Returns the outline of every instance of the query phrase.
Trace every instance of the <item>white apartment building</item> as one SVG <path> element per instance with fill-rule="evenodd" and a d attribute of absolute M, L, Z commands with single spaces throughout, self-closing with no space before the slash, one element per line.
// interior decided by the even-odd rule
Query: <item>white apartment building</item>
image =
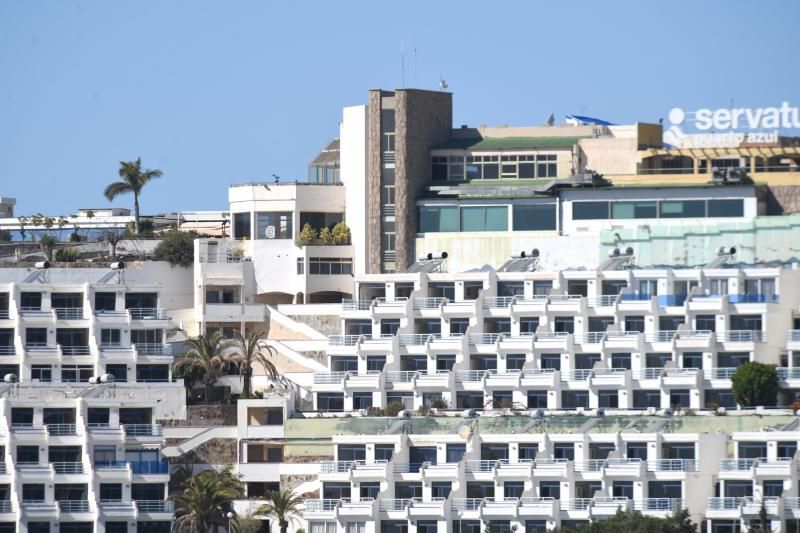
<path fill-rule="evenodd" d="M 704 522 L 708 532 L 729 533 L 745 530 L 757 517 L 763 502 L 773 531 L 798 531 L 797 443 L 796 419 L 790 415 L 754 416 L 649 416 L 630 413 L 622 416 L 577 417 L 545 416 L 409 417 L 390 419 L 362 419 L 347 432 L 332 436 L 334 459 L 320 464 L 319 498 L 305 500 L 305 517 L 309 532 L 363 531 L 367 533 L 478 533 L 483 531 L 541 533 L 550 529 L 605 519 L 622 509 L 664 518 L 680 507 L 688 509 L 694 522 Z M 358 434 L 370 425 L 375 434 Z"/>
<path fill-rule="evenodd" d="M 779 365 L 781 383 L 780 405 L 789 405 L 800 390 L 798 367 L 800 296 L 795 289 L 800 271 L 792 266 L 746 266 L 725 264 L 726 256 L 704 268 L 620 268 L 628 259 L 623 255 L 609 260 L 610 270 L 528 271 L 536 267 L 536 258 L 511 260 L 499 270 L 455 274 L 434 272 L 357 276 L 353 299 L 342 302 L 341 334 L 328 339 L 328 371 L 314 374 L 315 409 L 319 411 L 355 411 L 386 407 L 390 402 L 401 402 L 406 409 L 434 406 L 461 409 L 507 408 L 560 410 L 678 408 L 682 409 L 735 408 L 730 379 L 741 362 L 754 361 Z"/>
<path fill-rule="evenodd" d="M 173 504 L 166 500 L 169 468 L 160 451 L 165 442 L 159 420 L 185 418 L 185 390 L 181 381 L 172 381 L 173 352 L 168 340 L 171 323 L 168 310 L 192 306 L 191 277 L 162 263 L 146 262 L 123 268 L 0 268 L 0 369 L 5 381 L 0 387 L 0 430 L 3 458 L 0 485 L 0 531 L 80 533 L 159 533 L 171 531 Z"/>

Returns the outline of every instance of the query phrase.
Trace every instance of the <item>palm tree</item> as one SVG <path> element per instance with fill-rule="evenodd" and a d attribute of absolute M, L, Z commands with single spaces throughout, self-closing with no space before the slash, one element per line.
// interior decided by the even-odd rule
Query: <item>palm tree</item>
<path fill-rule="evenodd" d="M 220 471 L 212 470 L 204 471 L 195 476 L 188 479 L 182 492 L 170 498 L 176 503 L 174 526 L 172 530 L 178 533 L 205 533 L 211 531 L 216 531 L 219 526 L 224 526 L 227 522 L 227 513 L 232 511 L 232 501 L 244 498 L 244 488 L 242 483 L 232 472 L 230 466 Z"/>
<path fill-rule="evenodd" d="M 278 521 L 281 533 L 287 533 L 287 531 L 290 521 L 294 521 L 299 512 L 299 505 L 303 502 L 299 496 L 295 496 L 289 488 L 278 491 L 269 492 L 266 498 L 267 502 L 259 507 L 254 514 L 273 517 Z"/>
<path fill-rule="evenodd" d="M 153 179 L 160 178 L 163 174 L 162 170 L 155 169 L 142 169 L 140 157 L 135 161 L 121 161 L 118 173 L 122 180 L 109 184 L 104 191 L 104 194 L 109 201 L 113 201 L 118 195 L 126 193 L 133 193 L 134 197 L 134 224 L 135 234 L 139 233 L 140 214 L 139 201 L 139 195 L 146 184 Z"/>
<path fill-rule="evenodd" d="M 225 363 L 224 354 L 228 344 L 218 332 L 211 335 L 201 335 L 187 340 L 188 348 L 175 362 L 174 369 L 180 373 L 200 373 L 205 387 L 205 402 L 210 403 L 213 396 L 213 387 L 217 380 L 221 377 Z"/>
<path fill-rule="evenodd" d="M 277 369 L 273 363 L 264 355 L 264 348 L 272 356 L 275 350 L 269 345 L 260 346 L 260 342 L 265 333 L 261 331 L 251 333 L 248 337 L 241 332 L 232 344 L 234 350 L 227 358 L 238 367 L 239 372 L 243 379 L 243 392 L 242 397 L 246 399 L 250 398 L 251 392 L 251 383 L 255 364 L 259 364 L 263 366 L 268 377 L 273 381 L 277 379 L 278 375 Z"/>

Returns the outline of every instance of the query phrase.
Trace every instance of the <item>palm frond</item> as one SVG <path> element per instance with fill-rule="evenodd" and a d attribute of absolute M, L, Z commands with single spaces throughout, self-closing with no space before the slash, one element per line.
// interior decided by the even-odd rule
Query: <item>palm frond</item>
<path fill-rule="evenodd" d="M 133 191 L 129 183 L 125 182 L 115 182 L 110 184 L 106 187 L 104 191 L 104 195 L 109 201 L 113 201 L 118 195 L 131 192 Z"/>

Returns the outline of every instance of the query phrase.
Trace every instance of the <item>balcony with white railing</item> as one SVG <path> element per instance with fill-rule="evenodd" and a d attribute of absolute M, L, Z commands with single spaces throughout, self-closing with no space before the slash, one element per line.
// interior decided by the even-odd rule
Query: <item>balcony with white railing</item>
<path fill-rule="evenodd" d="M 573 336 L 571 333 L 563 331 L 541 331 L 536 333 L 534 344 L 535 348 L 543 350 L 558 349 L 563 350 L 569 347 L 569 344 Z"/>
<path fill-rule="evenodd" d="M 139 343 L 132 346 L 138 356 L 172 356 L 173 354 L 172 346 L 167 344 L 155 343 Z"/>
<path fill-rule="evenodd" d="M 560 380 L 559 374 L 555 369 L 549 368 L 524 368 L 521 375 L 521 386 L 525 386 L 529 387 L 534 386 L 540 386 L 555 387 L 556 380 Z"/>
<path fill-rule="evenodd" d="M 492 369 L 487 371 L 485 382 L 487 387 L 519 387 L 521 376 L 521 370 L 515 369 L 500 370 Z"/>
<path fill-rule="evenodd" d="M 777 369 L 779 379 L 784 381 L 795 380 L 800 380 L 800 367 L 781 367 Z"/>
<path fill-rule="evenodd" d="M 642 334 L 637 331 L 605 331 L 604 346 L 609 349 L 623 349 L 627 348 L 634 349 L 638 348 L 642 338 Z"/>
<path fill-rule="evenodd" d="M 592 373 L 592 369 L 569 369 L 567 370 L 562 370 L 560 374 L 562 381 L 577 381 L 581 382 L 588 381 Z"/>
<path fill-rule="evenodd" d="M 590 512 L 593 517 L 606 518 L 616 514 L 618 511 L 627 512 L 631 510 L 633 506 L 632 501 L 625 497 L 594 497 L 590 507 Z"/>
<path fill-rule="evenodd" d="M 386 479 L 389 473 L 389 468 L 390 462 L 385 460 L 369 461 L 358 460 L 354 462 L 351 472 L 353 480 L 377 480 Z"/>
<path fill-rule="evenodd" d="M 460 370 L 455 372 L 455 377 L 456 383 L 467 384 L 482 384 L 488 372 L 489 371 L 483 370 Z"/>
<path fill-rule="evenodd" d="M 499 341 L 503 334 L 499 333 L 470 333 L 469 336 L 469 341 L 470 345 L 474 345 L 495 346 Z"/>
<path fill-rule="evenodd" d="M 608 458 L 604 467 L 604 476 L 636 477 L 643 478 L 645 474 L 646 462 L 638 458 Z"/>
<path fill-rule="evenodd" d="M 710 497 L 707 499 L 706 512 L 706 518 L 714 519 L 715 518 L 740 518 L 743 498 L 737 497 Z"/>
<path fill-rule="evenodd" d="M 447 370 L 430 370 L 424 371 L 418 371 L 416 382 L 416 388 L 433 388 L 437 389 L 449 387 L 451 372 Z"/>
<path fill-rule="evenodd" d="M 350 499 L 342 499 L 337 510 L 337 515 L 343 518 L 356 518 L 360 517 L 365 518 L 373 518 L 377 505 L 377 500 L 370 498 L 362 498 L 357 501 Z"/>
<path fill-rule="evenodd" d="M 800 517 L 800 497 L 782 497 L 784 514 L 788 517 L 796 518 Z"/>
<path fill-rule="evenodd" d="M 481 514 L 488 519 L 497 518 L 513 518 L 517 516 L 519 505 L 520 507 L 520 498 L 496 496 L 497 497 L 484 499 Z"/>
<path fill-rule="evenodd" d="M 487 473 L 493 472 L 499 466 L 499 462 L 497 459 L 485 460 L 479 460 L 467 460 L 465 463 L 465 471 L 470 474 Z"/>
<path fill-rule="evenodd" d="M 413 383 L 418 373 L 416 370 L 409 370 L 405 371 L 389 371 L 385 372 L 386 380 L 387 385 L 393 386 L 411 384 Z"/>
<path fill-rule="evenodd" d="M 554 517 L 557 511 L 557 500 L 551 497 L 522 497 L 520 500 L 518 512 L 519 516 L 524 517 L 544 517 L 542 518 Z"/>
<path fill-rule="evenodd" d="M 87 345 L 57 345 L 63 356 L 92 356 L 91 348 Z"/>
<path fill-rule="evenodd" d="M 725 367 L 721 368 L 713 368 L 704 370 L 704 379 L 709 381 L 718 380 L 730 380 L 735 373 L 737 369 L 736 367 Z"/>
<path fill-rule="evenodd" d="M 124 518 L 135 518 L 136 510 L 135 502 L 131 501 L 113 500 L 98 500 L 98 509 L 103 516 L 110 516 Z"/>
<path fill-rule="evenodd" d="M 642 368 L 638 372 L 632 371 L 633 378 L 640 381 L 645 380 L 660 380 L 664 372 L 664 368 Z"/>
<path fill-rule="evenodd" d="M 675 337 L 675 347 L 682 349 L 695 349 L 710 348 L 715 334 L 709 330 L 677 330 Z"/>
<path fill-rule="evenodd" d="M 20 506 L 26 517 L 53 518 L 57 515 L 59 507 L 58 506 L 58 502 L 53 501 L 35 500 L 22 500 Z"/>
<path fill-rule="evenodd" d="M 670 330 L 662 330 L 648 333 L 645 333 L 645 338 L 646 342 L 651 343 L 671 343 L 675 337 L 678 331 Z"/>
<path fill-rule="evenodd" d="M 756 343 L 765 342 L 766 339 L 763 331 L 757 330 L 729 330 L 716 333 L 717 341 L 725 343 Z"/>
<path fill-rule="evenodd" d="M 128 313 L 131 320 L 140 320 L 144 321 L 159 320 L 168 320 L 166 309 L 160 308 L 128 308 Z"/>
<path fill-rule="evenodd" d="M 406 347 L 421 346 L 425 346 L 428 342 L 431 336 L 431 334 L 424 333 L 426 334 L 403 334 L 399 335 L 399 342 L 400 346 Z"/>
<path fill-rule="evenodd" d="M 584 473 L 602 472 L 606 464 L 606 459 L 590 459 L 582 461 L 574 461 L 574 471 Z"/>
<path fill-rule="evenodd" d="M 670 514 L 686 507 L 686 502 L 684 499 L 672 498 L 648 498 L 634 501 L 634 509 L 646 514 L 659 513 L 663 513 Z"/>
<path fill-rule="evenodd" d="M 581 344 L 598 344 L 602 343 L 606 335 L 606 331 L 600 331 L 598 332 L 587 332 L 580 334 L 576 334 L 574 337 L 576 343 Z"/>
<path fill-rule="evenodd" d="M 55 462 L 51 463 L 54 474 L 82 474 L 86 473 L 83 463 L 79 462 Z"/>
<path fill-rule="evenodd" d="M 45 426 L 49 436 L 74 436 L 78 435 L 78 429 L 76 424 L 48 424 Z"/>
<path fill-rule="evenodd" d="M 0 345 L 0 356 L 12 356 L 16 355 L 16 349 L 14 345 Z"/>
<path fill-rule="evenodd" d="M 435 497 L 428 500 L 424 500 L 416 498 L 412 500 L 407 509 L 408 514 L 411 519 L 431 517 L 432 518 L 437 517 L 444 518 L 446 511 L 447 513 L 448 503 L 447 498 Z"/>
<path fill-rule="evenodd" d="M 697 461 L 693 459 L 660 459 L 660 460 L 647 461 L 647 468 L 648 472 L 694 472 L 698 471 Z"/>
<path fill-rule="evenodd" d="M 574 498 L 572 499 L 561 499 L 559 503 L 560 510 L 564 512 L 588 511 L 590 507 L 592 502 L 592 498 Z"/>
<path fill-rule="evenodd" d="M 379 500 L 379 508 L 381 512 L 393 513 L 394 512 L 401 512 L 405 513 L 412 501 L 410 498 L 383 498 Z"/>
<path fill-rule="evenodd" d="M 748 476 L 753 473 L 754 466 L 759 459 L 747 458 L 749 459 L 729 459 L 725 458 L 720 460 L 720 473 L 737 472 L 742 472 L 747 474 Z"/>
<path fill-rule="evenodd" d="M 320 464 L 320 478 L 336 477 L 337 479 L 343 477 L 339 474 L 348 474 L 354 466 L 354 461 L 322 461 Z"/>
<path fill-rule="evenodd" d="M 83 320 L 85 316 L 84 311 L 82 307 L 73 308 L 63 307 L 55 307 L 54 310 L 57 320 Z"/>
<path fill-rule="evenodd" d="M 373 300 L 346 299 L 342 299 L 342 309 L 343 313 L 349 314 L 353 312 L 360 311 L 369 311 L 372 306 Z"/>
<path fill-rule="evenodd" d="M 800 349 L 800 329 L 797 329 L 788 331 L 787 347 L 794 350 L 796 349 Z"/>
<path fill-rule="evenodd" d="M 483 301 L 483 308 L 487 310 L 506 310 L 510 309 L 515 300 L 516 297 L 512 296 L 504 296 L 500 297 L 485 297 Z"/>
<path fill-rule="evenodd" d="M 8 320 L 12 319 L 12 317 L 9 309 L 5 308 L 7 309 L 0 309 L 0 320 Z"/>
<path fill-rule="evenodd" d="M 593 368 L 590 377 L 590 382 L 591 386 L 613 386 L 626 387 L 628 380 L 628 371 L 624 368 Z"/>
<path fill-rule="evenodd" d="M 343 385 L 345 379 L 349 372 L 315 372 L 313 375 L 313 385 L 332 385 L 339 386 Z"/>
<path fill-rule="evenodd" d="M 670 367 L 664 369 L 662 376 L 662 383 L 666 386 L 675 386 L 700 388 L 702 377 L 703 375 L 701 370 L 693 368 L 680 368 Z"/>
<path fill-rule="evenodd" d="M 91 506 L 89 500 L 61 500 L 56 503 L 58 503 L 58 507 L 61 513 L 87 513 L 91 512 Z"/>
<path fill-rule="evenodd" d="M 14 511 L 14 505 L 12 501 L 10 500 L 0 500 L 0 514 L 6 514 L 13 513 Z"/>
<path fill-rule="evenodd" d="M 305 509 L 305 517 L 316 517 L 318 516 L 331 517 L 335 516 L 336 510 L 341 503 L 341 499 L 307 499 L 304 501 Z"/>
<path fill-rule="evenodd" d="M 451 511 L 453 515 L 461 516 L 465 513 L 479 511 L 482 507 L 484 500 L 483 498 L 453 498 L 451 502 Z"/>
<path fill-rule="evenodd" d="M 422 311 L 425 310 L 437 310 L 442 308 L 445 304 L 449 303 L 449 299 L 442 297 L 428 297 L 426 298 L 414 298 L 413 302 L 413 306 L 414 310 Z"/>
<path fill-rule="evenodd" d="M 591 297 L 587 298 L 587 303 L 589 308 L 606 307 L 613 307 L 615 303 L 619 300 L 619 295 L 604 295 L 595 297 Z"/>
<path fill-rule="evenodd" d="M 559 458 L 538 458 L 534 460 L 533 473 L 534 477 L 567 477 L 573 470 L 574 463 L 567 459 Z"/>
<path fill-rule="evenodd" d="M 741 506 L 741 514 L 744 516 L 748 516 L 754 518 L 760 515 L 763 506 L 768 516 L 775 517 L 781 515 L 782 507 L 781 497 L 768 497 L 762 498 L 746 497 L 742 499 Z"/>
<path fill-rule="evenodd" d="M 756 477 L 762 477 L 789 478 L 797 468 L 792 457 L 778 457 L 774 458 L 763 458 L 758 460 L 755 465 L 755 473 Z"/>
<path fill-rule="evenodd" d="M 137 511 L 141 514 L 143 513 L 150 514 L 170 514 L 174 513 L 174 502 L 166 500 L 136 500 L 135 503 Z"/>
<path fill-rule="evenodd" d="M 497 463 L 497 474 L 498 478 L 517 478 L 521 476 L 528 478 L 532 475 L 532 471 L 534 460 L 532 459 L 518 459 L 514 460 L 508 459 L 500 459 Z"/>
<path fill-rule="evenodd" d="M 122 426 L 127 438 L 156 438 L 160 439 L 163 438 L 163 429 L 161 424 L 126 424 Z"/>

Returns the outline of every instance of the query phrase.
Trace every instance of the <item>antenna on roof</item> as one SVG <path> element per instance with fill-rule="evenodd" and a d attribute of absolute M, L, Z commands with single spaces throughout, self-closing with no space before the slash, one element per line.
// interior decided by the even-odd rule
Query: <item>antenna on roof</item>
<path fill-rule="evenodd" d="M 447 81 L 443 79 L 440 74 L 440 79 L 439 84 L 440 92 L 444 92 L 448 87 Z"/>

